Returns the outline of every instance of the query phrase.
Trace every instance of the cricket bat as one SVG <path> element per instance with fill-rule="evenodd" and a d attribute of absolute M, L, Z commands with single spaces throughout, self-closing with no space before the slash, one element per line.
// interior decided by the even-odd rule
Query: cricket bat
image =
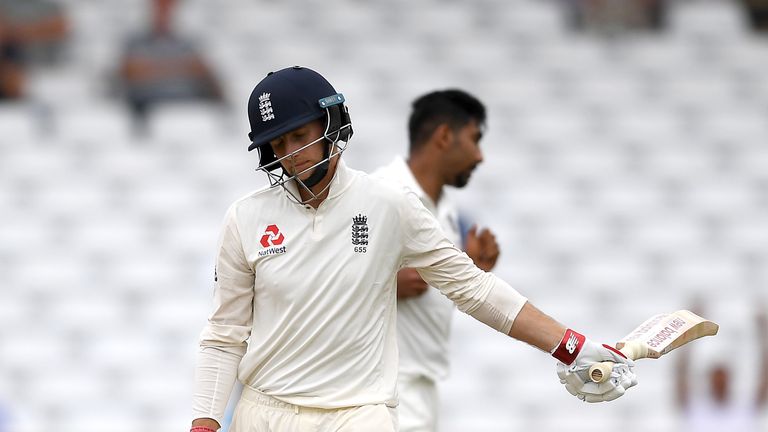
<path fill-rule="evenodd" d="M 712 336 L 717 334 L 719 327 L 716 323 L 705 319 L 687 310 L 679 310 L 671 313 L 655 315 L 644 322 L 616 344 L 616 348 L 630 359 L 635 360 L 645 358 L 658 358 L 679 347 L 704 336 Z M 613 363 L 606 361 L 591 366 L 589 372 L 592 381 L 598 383 L 606 381 L 610 376 Z"/>

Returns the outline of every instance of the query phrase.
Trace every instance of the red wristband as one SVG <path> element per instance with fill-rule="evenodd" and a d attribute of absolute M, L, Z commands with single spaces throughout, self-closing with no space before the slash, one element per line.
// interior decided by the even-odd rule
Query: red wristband
<path fill-rule="evenodd" d="M 193 426 L 192 428 L 191 426 L 190 432 L 215 432 L 217 431 L 213 429 L 205 426 Z"/>
<path fill-rule="evenodd" d="M 567 329 L 563 338 L 557 348 L 552 352 L 552 356 L 568 366 L 575 360 L 584 344 L 586 337 L 570 329 Z"/>

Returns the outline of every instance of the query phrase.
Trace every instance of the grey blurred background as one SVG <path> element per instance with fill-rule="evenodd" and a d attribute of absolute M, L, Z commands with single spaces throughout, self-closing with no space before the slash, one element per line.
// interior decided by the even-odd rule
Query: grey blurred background
<path fill-rule="evenodd" d="M 489 108 L 488 132 L 482 143 L 485 159 L 466 189 L 452 193 L 467 217 L 497 233 L 502 253 L 496 272 L 557 319 L 597 340 L 614 341 L 655 313 L 695 307 L 722 326 L 720 335 L 690 347 L 695 388 L 705 388 L 708 366 L 726 360 L 739 366 L 733 373 L 734 398 L 748 399 L 755 390 L 759 361 L 752 316 L 765 311 L 768 250 L 768 39 L 745 2 L 720 0 L 639 1 L 469 0 L 179 1 L 172 15 L 173 32 L 189 40 L 187 56 L 199 55 L 207 66 L 191 66 L 195 76 L 205 75 L 214 90 L 203 98 L 178 94 L 140 115 L 127 99 L 124 57 L 134 36 L 147 28 L 152 17 L 151 0 L 3 0 L 0 39 L 7 62 L 0 101 L 0 432 L 188 431 L 194 354 L 211 301 L 214 251 L 223 215 L 230 202 L 267 183 L 255 168 L 258 155 L 248 153 L 246 102 L 253 86 L 269 71 L 297 64 L 321 71 L 347 99 L 356 133 L 344 157 L 354 167 L 369 171 L 407 152 L 406 122 L 411 99 L 437 88 L 458 87 L 477 95 Z M 682 414 L 674 402 L 675 357 L 638 362 L 639 385 L 613 404 L 585 405 L 563 391 L 548 355 L 507 339 L 457 312 L 454 324 L 452 376 L 442 386 L 442 431 L 594 430 L 679 431 Z M 42 16 L 42 24 L 14 35 L 12 22 L 30 23 Z"/>

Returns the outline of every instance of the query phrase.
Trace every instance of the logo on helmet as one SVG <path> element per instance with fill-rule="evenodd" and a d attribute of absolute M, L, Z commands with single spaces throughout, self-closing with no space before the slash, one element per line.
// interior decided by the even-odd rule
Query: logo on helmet
<path fill-rule="evenodd" d="M 271 93 L 264 92 L 259 97 L 259 108 L 263 123 L 264 122 L 275 119 L 274 113 L 270 99 Z"/>

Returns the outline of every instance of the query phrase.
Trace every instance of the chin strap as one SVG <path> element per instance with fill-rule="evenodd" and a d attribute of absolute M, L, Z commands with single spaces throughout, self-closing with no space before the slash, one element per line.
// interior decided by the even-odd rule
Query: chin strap
<path fill-rule="evenodd" d="M 300 182 L 307 188 L 311 188 L 318 184 L 323 178 L 327 175 L 330 163 L 329 154 L 330 156 L 330 149 L 333 144 L 328 143 L 325 147 L 324 153 L 324 157 L 325 161 L 317 167 L 315 169 L 311 175 L 305 180 L 301 180 L 297 178 L 295 179 Z"/>

